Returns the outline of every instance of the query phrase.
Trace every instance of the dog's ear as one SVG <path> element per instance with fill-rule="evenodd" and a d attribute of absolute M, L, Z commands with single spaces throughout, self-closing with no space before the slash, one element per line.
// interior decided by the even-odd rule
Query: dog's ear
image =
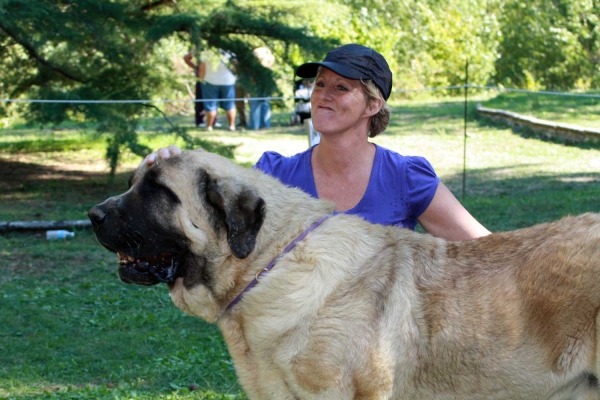
<path fill-rule="evenodd" d="M 255 246 L 256 241 L 256 237 L 261 227 L 265 217 L 265 203 L 263 199 L 257 195 L 254 190 L 238 183 L 221 181 L 208 177 L 206 187 L 206 191 L 208 202 L 217 210 L 227 229 L 227 237 L 228 243 L 234 255 L 241 259 L 245 258 L 251 253 Z"/>

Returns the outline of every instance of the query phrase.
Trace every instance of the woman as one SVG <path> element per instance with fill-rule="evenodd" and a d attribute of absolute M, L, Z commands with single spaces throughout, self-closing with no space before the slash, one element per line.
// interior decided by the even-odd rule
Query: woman
<path fill-rule="evenodd" d="M 316 197 L 330 200 L 336 204 L 336 211 L 359 215 L 372 222 L 415 229 L 417 221 L 429 234 L 449 240 L 468 240 L 491 233 L 472 217 L 440 180 L 427 160 L 421 157 L 406 157 L 369 142 L 367 137 L 373 137 L 385 130 L 389 122 L 390 109 L 386 103 L 392 88 L 392 74 L 383 56 L 370 48 L 355 44 L 349 44 L 330 51 L 323 62 L 303 64 L 295 73 L 302 78 L 316 78 L 311 98 L 313 128 L 321 133 L 320 143 L 306 151 L 291 157 L 285 157 L 273 152 L 266 152 L 254 167 L 278 178 L 285 184 L 298 187 Z M 158 158 L 164 158 L 182 151 L 173 145 L 150 154 L 145 162 L 151 164 Z"/>
<path fill-rule="evenodd" d="M 195 83 L 195 101 L 194 105 L 195 113 L 195 126 L 200 127 L 205 126 L 204 120 L 205 114 L 204 106 L 202 101 L 202 88 L 200 80 L 198 78 L 199 66 L 192 61 L 193 55 L 192 50 L 183 57 L 184 62 L 191 68 L 193 69 L 196 78 Z"/>

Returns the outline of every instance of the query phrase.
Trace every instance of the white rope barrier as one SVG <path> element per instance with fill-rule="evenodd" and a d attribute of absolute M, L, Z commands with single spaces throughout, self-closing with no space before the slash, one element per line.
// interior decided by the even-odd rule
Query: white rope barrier
<path fill-rule="evenodd" d="M 166 99 L 148 100 L 150 99 L 142 100 L 92 100 L 70 99 L 55 100 L 37 99 L 0 99 L 0 102 L 13 103 L 62 103 L 85 104 L 137 104 L 160 103 L 189 103 L 215 101 L 233 101 L 256 100 L 281 100 L 292 99 L 307 100 L 306 98 L 289 96 L 287 97 L 281 96 L 283 97 L 267 97 L 235 98 L 231 99 L 227 98 L 211 99 Z"/>
<path fill-rule="evenodd" d="M 82 104 L 137 104 L 160 103 L 191 103 L 213 101 L 241 101 L 252 100 L 256 101 L 267 100 L 287 100 L 291 99 L 300 100 L 308 100 L 307 98 L 296 96 L 280 96 L 278 97 L 258 97 L 226 99 L 227 98 L 211 99 L 162 99 L 152 100 L 148 99 L 142 100 L 95 100 L 73 99 L 50 100 L 40 99 L 0 99 L 1 103 L 59 103 Z M 564 96 L 600 99 L 600 94 L 571 93 L 567 92 L 547 91 L 537 91 L 522 89 L 508 88 L 489 86 L 467 85 L 456 85 L 443 87 L 431 88 L 395 90 L 391 93 L 405 93 L 452 90 L 469 88 L 474 89 L 493 90 L 511 92 L 534 94 Z"/>
<path fill-rule="evenodd" d="M 462 89 L 466 87 L 465 85 L 459 85 L 457 86 L 452 86 L 433 88 L 411 89 L 400 89 L 392 91 L 392 93 L 403 93 L 418 92 L 435 91 L 439 91 L 455 89 Z"/>
<path fill-rule="evenodd" d="M 465 87 L 479 89 L 493 90 L 513 92 L 533 94 L 550 95 L 568 96 L 575 97 L 596 98 L 600 99 L 600 94 L 571 93 L 567 92 L 545 91 L 536 91 L 523 89 L 505 88 L 489 86 L 465 85 L 462 86 Z"/>

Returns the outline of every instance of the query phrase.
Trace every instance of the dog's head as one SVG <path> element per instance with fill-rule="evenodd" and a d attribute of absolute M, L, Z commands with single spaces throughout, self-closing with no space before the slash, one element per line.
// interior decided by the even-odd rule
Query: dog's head
<path fill-rule="evenodd" d="M 250 172 L 219 156 L 199 150 L 189 152 L 158 162 L 151 166 L 141 165 L 131 178 L 128 191 L 93 207 L 88 213 L 98 240 L 102 245 L 119 256 L 119 275 L 124 282 L 145 285 L 153 285 L 161 282 L 170 283 L 181 276 L 184 286 L 190 288 L 200 284 L 210 288 L 214 284 L 215 272 L 213 267 L 229 257 L 244 259 L 254 250 L 257 236 L 265 217 L 265 202 L 244 180 L 244 173 Z"/>

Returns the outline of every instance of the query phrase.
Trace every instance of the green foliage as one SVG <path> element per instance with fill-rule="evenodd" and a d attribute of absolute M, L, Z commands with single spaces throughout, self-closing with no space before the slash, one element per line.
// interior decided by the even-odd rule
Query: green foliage
<path fill-rule="evenodd" d="M 480 0 L 428 0 L 415 2 L 406 0 L 344 0 L 356 11 L 357 19 L 356 29 L 360 43 L 365 42 L 380 50 L 389 61 L 394 71 L 395 89 L 418 89 L 422 88 L 464 84 L 466 59 L 470 64 L 470 84 L 488 84 L 494 72 L 493 63 L 497 56 L 498 22 L 493 8 L 488 0 L 489 9 L 483 6 L 484 2 Z"/>
<path fill-rule="evenodd" d="M 235 68 L 241 82 L 252 94 L 291 95 L 295 67 L 304 62 L 321 60 L 328 51 L 339 44 L 354 42 L 374 47 L 386 57 L 394 74 L 394 89 L 416 89 L 464 84 L 465 66 L 469 61 L 469 83 L 476 85 L 498 84 L 531 89 L 586 89 L 600 86 L 600 4 L 595 0 L 419 0 L 184 0 L 177 2 L 161 0 L 0 0 L 0 98 L 66 100 L 183 99 L 189 96 L 191 72 L 186 66 L 178 70 L 182 55 L 191 50 L 197 54 L 206 49 L 224 49 L 236 55 Z M 174 115 L 191 108 L 189 103 L 159 103 L 147 104 L 118 104 L 36 103 L 32 104 L 0 103 L 0 117 L 17 115 L 36 125 L 55 126 L 68 121 L 84 121 L 95 124 L 108 143 L 107 153 L 113 173 L 125 150 L 142 156 L 150 149 L 141 145 L 135 131 L 140 119 L 164 113 Z M 258 46 L 268 46 L 277 59 L 273 69 L 264 68 L 251 52 Z M 186 140 L 190 137 L 181 129 L 172 126 L 171 132 Z"/>
<path fill-rule="evenodd" d="M 272 6 L 271 11 L 279 8 L 279 14 L 266 14 L 233 2 L 191 1 L 172 8 L 174 3 L 158 0 L 154 2 L 121 0 L 60 0 L 32 0 L 26 4 L 20 0 L 0 0 L 0 42 L 4 44 L 0 51 L 0 70 L 9 71 L 2 80 L 1 93 L 10 98 L 28 98 L 46 100 L 101 100 L 152 99 L 165 93 L 165 88 L 176 84 L 164 66 L 167 60 L 187 45 L 196 48 L 221 48 L 237 55 L 236 69 L 241 76 L 250 76 L 264 88 L 275 93 L 277 72 L 264 68 L 252 54 L 253 47 L 266 44 L 280 50 L 279 59 L 288 60 L 290 55 L 306 48 L 306 54 L 323 53 L 333 42 L 307 34 L 303 28 L 292 28 L 278 21 L 286 15 L 286 5 Z M 24 111 L 24 118 L 34 124 L 57 125 L 66 120 L 79 117 L 98 124 L 98 132 L 107 136 L 107 154 L 113 174 L 119 162 L 121 152 L 126 149 L 141 156 L 151 149 L 139 144 L 135 129 L 139 118 L 149 115 L 152 109 L 143 104 L 123 104 L 115 105 L 68 103 L 32 103 Z M 172 132 L 187 139 L 183 129 L 173 127 Z M 1 113 L 7 114 L 9 105 L 3 104 Z"/>
<path fill-rule="evenodd" d="M 396 89 L 415 89 L 464 84 L 465 64 L 469 59 L 469 83 L 477 85 L 500 83 L 511 87 L 564 89 L 597 87 L 600 83 L 600 53 L 599 32 L 600 3 L 593 0 L 536 0 L 532 1 L 514 0 L 423 0 L 419 1 L 399 0 L 338 0 L 354 10 L 354 17 L 358 24 L 352 25 L 355 37 L 361 43 L 375 45 L 392 63 Z"/>
<path fill-rule="evenodd" d="M 496 61 L 497 80 L 508 86 L 526 87 L 532 89 L 555 89 L 586 88 L 600 84 L 599 64 L 600 60 L 599 26 L 600 4 L 592 0 L 577 1 L 563 0 L 550 1 L 540 0 L 527 1 L 513 0 L 505 3 L 501 13 L 501 24 L 502 40 L 498 49 L 502 56 Z"/>

